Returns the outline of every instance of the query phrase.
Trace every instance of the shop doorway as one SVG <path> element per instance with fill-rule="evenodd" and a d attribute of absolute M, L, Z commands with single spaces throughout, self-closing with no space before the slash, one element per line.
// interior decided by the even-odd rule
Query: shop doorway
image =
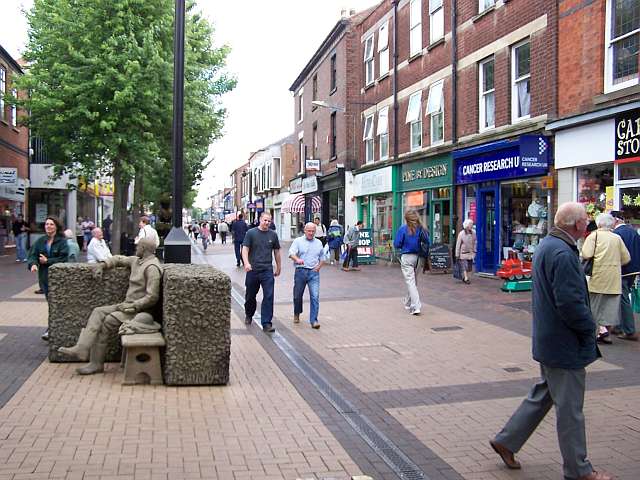
<path fill-rule="evenodd" d="M 477 271 L 492 274 L 496 271 L 499 260 L 499 246 L 498 229 L 496 213 L 499 200 L 498 187 L 491 187 L 489 188 L 483 188 L 478 190 L 478 209 L 477 216 L 478 220 L 476 228 L 477 238 L 478 243 L 477 248 L 476 265 Z"/>
<path fill-rule="evenodd" d="M 449 200 L 432 200 L 432 206 L 430 232 L 431 240 L 433 244 L 439 244 L 441 243 L 448 244 L 450 236 L 450 205 Z"/>

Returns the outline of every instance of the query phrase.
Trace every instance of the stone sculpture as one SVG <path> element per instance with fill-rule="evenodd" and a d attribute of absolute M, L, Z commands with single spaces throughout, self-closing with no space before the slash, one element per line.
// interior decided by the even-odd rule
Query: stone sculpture
<path fill-rule="evenodd" d="M 103 268 L 112 268 L 120 266 L 130 267 L 129 285 L 124 302 L 114 305 L 110 305 L 94 308 L 88 320 L 86 327 L 82 329 L 76 345 L 69 347 L 60 347 L 57 351 L 84 361 L 89 360 L 89 364 L 76 370 L 78 374 L 85 375 L 103 372 L 108 339 L 119 328 L 122 323 L 134 320 L 145 322 L 149 314 L 157 304 L 160 297 L 162 270 L 161 264 L 155 255 L 155 243 L 147 239 L 141 239 L 136 246 L 136 255 L 128 257 L 117 255 L 96 266 L 96 275 L 101 277 Z"/>

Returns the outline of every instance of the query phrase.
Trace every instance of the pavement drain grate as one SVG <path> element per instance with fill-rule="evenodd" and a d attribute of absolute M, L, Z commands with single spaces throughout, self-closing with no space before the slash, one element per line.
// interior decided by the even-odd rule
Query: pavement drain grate
<path fill-rule="evenodd" d="M 507 367 L 502 369 L 505 371 L 511 373 L 521 372 L 525 371 L 522 368 L 518 367 Z"/>
<path fill-rule="evenodd" d="M 463 328 L 459 326 L 446 326 L 444 327 L 434 327 L 430 329 L 433 331 L 438 332 L 449 331 L 462 330 Z"/>

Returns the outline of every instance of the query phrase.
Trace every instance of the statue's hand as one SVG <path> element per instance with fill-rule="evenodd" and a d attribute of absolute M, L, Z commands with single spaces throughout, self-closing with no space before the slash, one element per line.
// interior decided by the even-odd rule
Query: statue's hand
<path fill-rule="evenodd" d="M 122 312 L 130 314 L 131 313 L 136 313 L 136 311 L 135 307 L 133 303 L 127 302 L 123 302 L 117 306 L 117 309 Z"/>
<path fill-rule="evenodd" d="M 103 272 L 104 268 L 104 264 L 103 263 L 99 263 L 95 266 L 93 274 L 94 278 L 98 280 L 102 280 Z"/>

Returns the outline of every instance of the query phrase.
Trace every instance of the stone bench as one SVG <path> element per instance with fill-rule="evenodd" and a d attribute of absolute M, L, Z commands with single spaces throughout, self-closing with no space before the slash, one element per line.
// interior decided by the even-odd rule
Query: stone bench
<path fill-rule="evenodd" d="M 160 347 L 164 347 L 166 343 L 162 333 L 158 332 L 157 333 L 141 334 L 130 334 L 121 336 L 121 341 L 124 352 L 124 374 L 123 385 L 129 385 L 148 383 L 154 385 L 163 384 L 160 356 Z"/>

